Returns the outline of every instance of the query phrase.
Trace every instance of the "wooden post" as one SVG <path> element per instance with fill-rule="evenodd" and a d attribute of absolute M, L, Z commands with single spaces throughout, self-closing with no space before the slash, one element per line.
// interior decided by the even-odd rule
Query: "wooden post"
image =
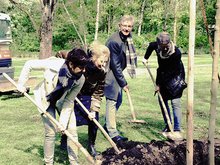
<path fill-rule="evenodd" d="M 219 37 L 220 33 L 219 27 L 220 29 L 220 0 L 218 0 L 216 4 L 216 18 L 215 16 L 216 22 L 215 28 L 214 45 L 213 57 L 212 68 L 212 72 L 211 91 L 210 112 L 209 121 L 209 127 L 208 138 L 209 156 L 208 154 L 209 161 L 209 165 L 214 165 L 215 163 L 215 156 L 214 147 L 215 141 L 214 143 L 214 138 L 216 123 L 215 124 L 216 119 L 216 115 L 217 99 L 218 83 L 219 85 L 218 74 L 218 63 L 220 51 L 220 41 Z"/>
<path fill-rule="evenodd" d="M 187 114 L 186 118 L 187 122 L 187 138 L 186 155 L 186 159 L 187 165 L 193 165 L 193 113 L 194 95 L 194 56 L 195 38 L 195 33 L 196 15 L 196 0 L 191 0 L 190 3 L 190 16 L 189 35 L 189 45 L 188 64 L 188 81 L 187 100 Z"/>

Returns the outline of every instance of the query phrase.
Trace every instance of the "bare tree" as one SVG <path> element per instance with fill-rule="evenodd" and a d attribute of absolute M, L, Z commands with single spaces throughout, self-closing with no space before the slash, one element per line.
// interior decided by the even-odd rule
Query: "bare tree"
<path fill-rule="evenodd" d="M 143 0 L 143 2 L 141 8 L 140 16 L 139 21 L 138 32 L 138 36 L 140 36 L 141 32 L 142 25 L 143 21 L 143 18 L 145 6 L 146 0 Z"/>
<path fill-rule="evenodd" d="M 28 15 L 32 23 L 34 28 L 35 28 L 36 32 L 39 37 L 40 43 L 40 51 L 39 58 L 41 59 L 49 57 L 52 55 L 52 40 L 53 22 L 53 16 L 57 0 L 40 0 L 40 5 L 42 14 L 41 17 L 41 23 L 39 27 L 32 15 L 28 10 L 29 8 L 22 3 L 18 3 L 17 1 L 13 0 L 9 0 L 11 3 L 17 7 L 23 12 Z"/>
<path fill-rule="evenodd" d="M 190 16 L 189 35 L 189 44 L 188 63 L 188 81 L 187 100 L 187 140 L 186 153 L 186 157 L 187 165 L 193 165 L 193 122 L 193 116 L 194 92 L 194 58 L 195 40 L 195 34 L 196 16 L 196 0 L 191 0 L 190 3 L 190 8 L 189 12 Z"/>
<path fill-rule="evenodd" d="M 63 0 L 62 2 L 63 6 L 68 16 L 68 17 L 70 20 L 79 38 L 83 46 L 85 45 L 85 44 L 78 30 L 77 31 L 77 27 L 76 27 L 74 22 L 71 16 L 68 11 L 64 2 Z"/>
<path fill-rule="evenodd" d="M 82 32 L 80 33 L 83 34 L 84 40 L 84 44 L 86 50 L 87 48 L 87 30 L 85 26 L 86 22 L 85 24 L 86 20 L 85 16 L 86 18 L 85 7 L 84 0 L 80 0 L 80 12 L 81 10 L 80 15 L 80 29 L 78 29 Z"/>
<path fill-rule="evenodd" d="M 53 17 L 55 6 L 57 2 L 57 0 L 41 0 L 42 17 L 41 16 L 42 22 L 40 28 L 40 58 L 46 58 L 51 56 L 52 54 L 52 45 L 53 27 Z"/>
<path fill-rule="evenodd" d="M 99 19 L 100 5 L 100 0 L 97 0 L 97 8 L 96 21 L 96 25 L 95 23 L 96 26 L 95 31 L 95 35 L 94 40 L 97 40 L 98 39 L 98 35 L 99 23 Z"/>
<path fill-rule="evenodd" d="M 178 4 L 178 0 L 174 0 L 174 18 L 173 33 L 174 33 L 173 36 L 173 41 L 176 45 L 177 39 L 177 14 Z"/>
<path fill-rule="evenodd" d="M 209 165 L 214 165 L 215 163 L 214 143 L 214 135 L 216 124 L 215 125 L 216 117 L 217 98 L 218 84 L 219 84 L 218 75 L 218 63 L 220 51 L 220 37 L 219 39 L 220 33 L 220 29 L 219 31 L 220 25 L 220 0 L 218 0 L 216 4 L 216 9 L 217 7 L 216 14 L 216 18 L 215 16 L 216 22 L 215 29 L 214 46 L 212 67 L 212 72 L 211 91 L 210 112 L 209 121 L 209 127 L 208 138 L 209 144 L 208 142 L 209 148 L 209 157 L 208 155 L 209 161 Z"/>

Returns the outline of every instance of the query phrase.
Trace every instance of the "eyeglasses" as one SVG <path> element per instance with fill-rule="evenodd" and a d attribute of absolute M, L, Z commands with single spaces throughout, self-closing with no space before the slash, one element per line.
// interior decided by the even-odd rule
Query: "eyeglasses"
<path fill-rule="evenodd" d="M 131 28 L 134 26 L 130 25 L 125 25 L 121 24 L 122 27 L 126 27 Z"/>

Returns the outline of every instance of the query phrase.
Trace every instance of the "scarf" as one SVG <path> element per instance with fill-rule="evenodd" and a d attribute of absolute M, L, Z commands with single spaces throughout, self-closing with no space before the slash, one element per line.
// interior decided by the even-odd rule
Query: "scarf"
<path fill-rule="evenodd" d="M 175 51 L 175 44 L 171 41 L 170 40 L 168 51 L 166 53 L 162 52 L 162 51 L 159 45 L 158 46 L 159 54 L 161 58 L 161 59 L 165 59 L 170 57 Z"/>
<path fill-rule="evenodd" d="M 127 71 L 129 75 L 131 78 L 135 78 L 136 77 L 136 73 L 135 69 L 137 66 L 137 57 L 135 49 L 133 42 L 132 37 L 128 37 L 127 39 L 126 54 L 127 67 Z"/>
<path fill-rule="evenodd" d="M 54 90 L 47 96 L 47 100 L 54 104 L 56 103 L 56 101 L 60 99 L 67 90 L 71 89 L 71 87 L 75 85 L 75 81 L 79 79 L 82 76 L 80 75 L 81 76 L 75 75 L 70 73 L 67 62 L 65 62 L 62 67 L 61 67 L 59 72 L 58 81 L 56 86 Z"/>

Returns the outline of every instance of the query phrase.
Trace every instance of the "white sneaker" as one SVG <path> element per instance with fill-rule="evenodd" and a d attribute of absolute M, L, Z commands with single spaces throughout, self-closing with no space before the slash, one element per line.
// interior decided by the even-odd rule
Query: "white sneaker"
<path fill-rule="evenodd" d="M 175 132 L 168 134 L 170 135 L 166 138 L 168 138 L 174 141 L 179 141 L 183 140 L 183 137 L 180 131 L 175 131 Z"/>
<path fill-rule="evenodd" d="M 163 134 L 162 135 L 166 138 L 170 137 L 171 135 L 170 136 L 171 132 L 167 132 L 165 131 L 161 133 Z"/>

